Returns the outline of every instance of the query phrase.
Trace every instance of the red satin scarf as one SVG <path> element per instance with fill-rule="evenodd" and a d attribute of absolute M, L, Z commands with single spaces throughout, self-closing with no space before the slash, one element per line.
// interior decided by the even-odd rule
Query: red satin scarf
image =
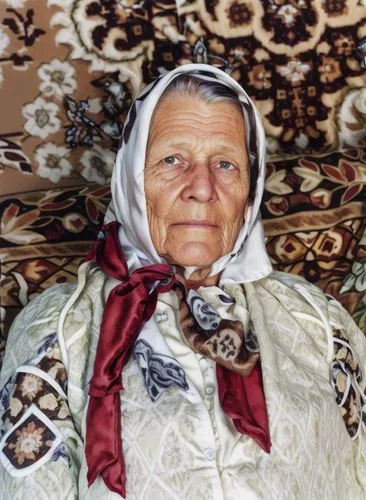
<path fill-rule="evenodd" d="M 160 264 L 144 267 L 133 272 L 129 276 L 127 265 L 118 238 L 119 222 L 113 222 L 103 227 L 86 260 L 95 260 L 106 274 L 121 281 L 111 292 L 106 303 L 101 325 L 93 373 L 89 388 L 89 397 L 85 450 L 88 469 L 87 475 L 89 487 L 100 474 L 108 488 L 124 497 L 126 496 L 126 475 L 122 448 L 121 429 L 120 394 L 123 389 L 122 380 L 122 372 L 131 354 L 136 338 L 144 325 L 154 313 L 159 293 L 170 291 L 176 282 L 173 267 L 167 264 Z M 259 362 L 249 375 L 244 377 L 217 364 L 218 393 L 223 411 L 232 418 L 237 431 L 252 437 L 268 454 L 271 447 L 267 413 L 260 366 Z"/>

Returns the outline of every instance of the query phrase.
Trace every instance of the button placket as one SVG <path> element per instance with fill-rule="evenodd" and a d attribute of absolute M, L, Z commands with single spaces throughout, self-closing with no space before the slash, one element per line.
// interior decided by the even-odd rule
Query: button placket
<path fill-rule="evenodd" d="M 199 404 L 197 403 L 196 411 L 199 416 L 199 422 L 197 436 L 197 450 L 200 455 L 200 460 L 206 462 L 206 466 L 211 472 L 220 485 L 221 485 L 216 460 L 217 456 L 216 447 L 217 443 L 214 410 L 214 403 L 216 390 L 215 377 L 215 364 L 209 359 L 192 351 L 190 354 L 192 362 L 195 366 L 195 370 L 192 374 L 200 399 Z M 164 304 L 158 304 L 155 314 L 155 320 L 158 324 L 164 338 L 165 332 L 171 323 L 170 318 L 170 314 Z M 197 383 L 200 377 L 201 374 L 202 379 Z M 164 319 L 166 314 L 169 319 Z M 196 358 L 196 363 L 193 363 L 194 358 Z M 205 392 L 208 386 L 208 393 Z M 180 361 L 178 356 L 176 361 Z M 190 370 L 187 370 L 188 375 Z M 179 333 L 179 340 L 181 338 Z"/>

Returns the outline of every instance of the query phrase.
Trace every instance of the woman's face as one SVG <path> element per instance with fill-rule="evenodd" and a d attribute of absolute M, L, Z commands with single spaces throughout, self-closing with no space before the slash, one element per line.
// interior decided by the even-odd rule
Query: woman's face
<path fill-rule="evenodd" d="M 172 94 L 162 99 L 155 110 L 150 128 L 145 167 L 145 190 L 149 227 L 152 240 L 158 254 L 171 263 L 183 266 L 207 267 L 232 250 L 243 222 L 248 193 L 248 166 L 245 148 L 245 127 L 243 115 L 233 104 L 226 102 L 207 104 L 198 98 Z"/>

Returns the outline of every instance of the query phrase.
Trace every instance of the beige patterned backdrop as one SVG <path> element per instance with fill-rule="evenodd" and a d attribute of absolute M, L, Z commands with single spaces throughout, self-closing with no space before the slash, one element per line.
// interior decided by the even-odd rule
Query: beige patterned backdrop
<path fill-rule="evenodd" d="M 2 0 L 0 32 L 0 142 L 1 193 L 17 192 L 21 189 L 95 182 L 104 184 L 110 176 L 122 122 L 132 98 L 154 77 L 186 62 L 205 62 L 221 67 L 239 81 L 256 101 L 262 115 L 268 139 L 268 150 L 273 155 L 321 152 L 347 147 L 365 147 L 366 90 L 361 90 L 365 84 L 366 72 L 361 68 L 356 46 L 366 35 L 366 9 L 359 0 L 165 0 L 158 1 L 108 0 Z"/>

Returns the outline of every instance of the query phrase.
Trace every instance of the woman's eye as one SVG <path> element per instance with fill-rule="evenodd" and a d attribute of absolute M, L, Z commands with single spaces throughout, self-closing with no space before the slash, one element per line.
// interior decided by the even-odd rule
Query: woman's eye
<path fill-rule="evenodd" d="M 177 157 L 174 155 L 170 155 L 172 156 L 168 156 L 163 159 L 163 163 L 170 165 L 175 165 L 178 161 Z"/>
<path fill-rule="evenodd" d="M 229 170 L 233 170 L 235 168 L 233 164 L 231 162 L 223 160 L 219 162 L 219 167 L 223 169 Z"/>

